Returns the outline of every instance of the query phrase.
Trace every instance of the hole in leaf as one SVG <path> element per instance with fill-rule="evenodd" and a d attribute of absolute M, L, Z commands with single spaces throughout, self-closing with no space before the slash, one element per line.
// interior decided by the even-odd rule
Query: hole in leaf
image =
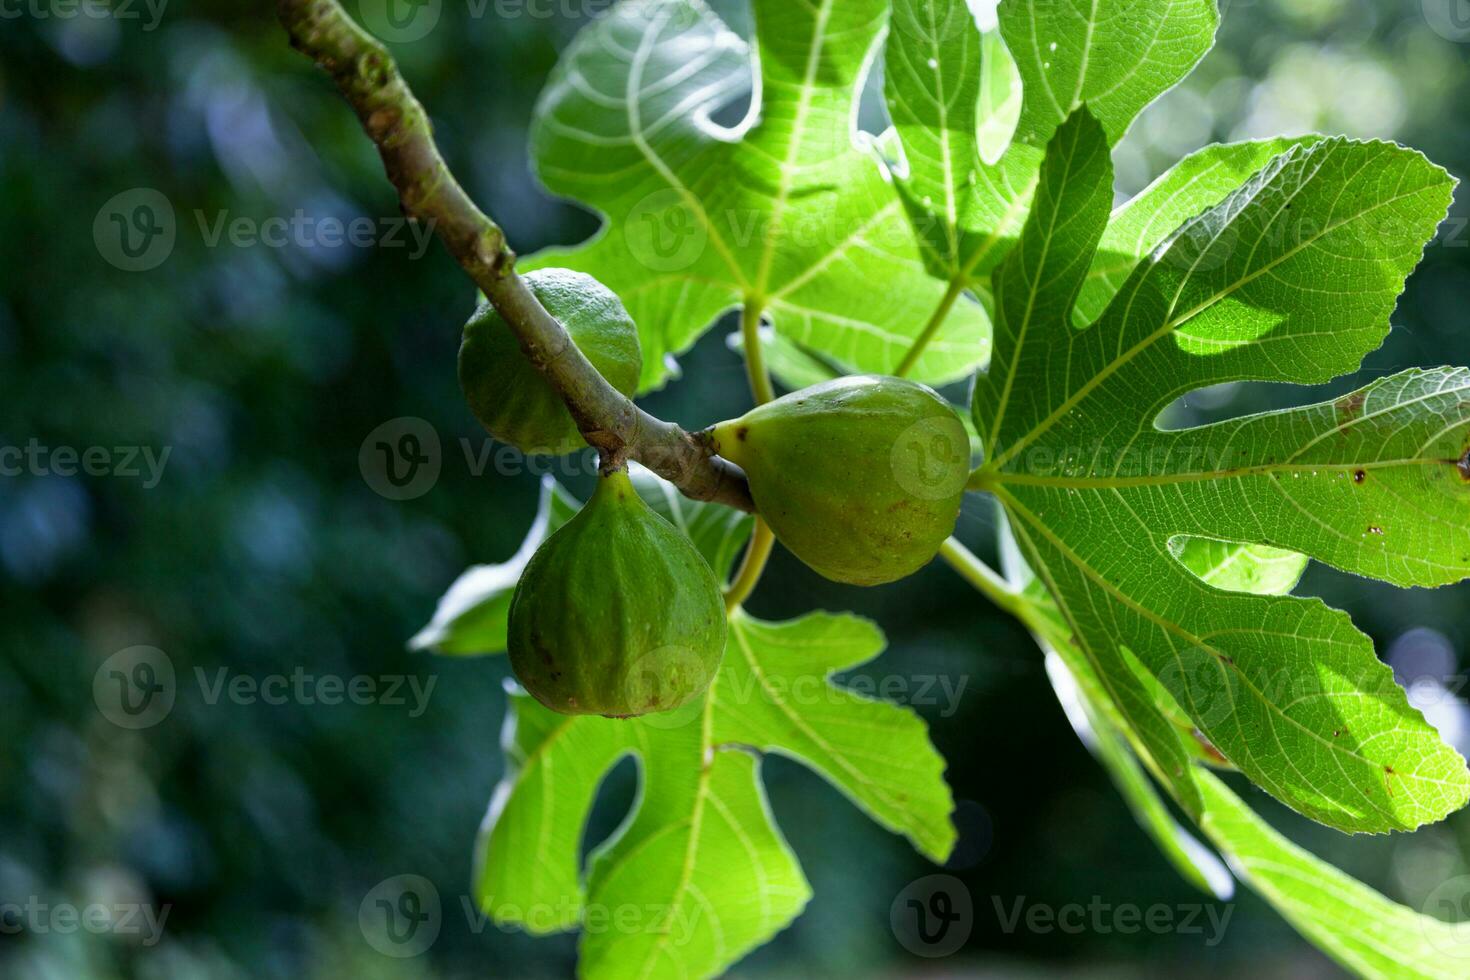
<path fill-rule="evenodd" d="M 1308 563 L 1305 555 L 1265 545 L 1221 541 L 1210 539 L 1180 536 L 1171 540 L 1168 546 L 1171 553 L 1184 567 L 1206 583 L 1222 590 L 1267 595 L 1284 595 L 1291 592 L 1300 581 Z"/>

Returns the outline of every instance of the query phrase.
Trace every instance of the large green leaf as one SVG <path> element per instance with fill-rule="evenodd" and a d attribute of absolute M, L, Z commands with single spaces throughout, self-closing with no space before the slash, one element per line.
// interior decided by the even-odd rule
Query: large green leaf
<path fill-rule="evenodd" d="M 1172 0 L 1162 3 L 1139 3 L 1134 0 L 1056 0 L 1044 4 L 1009 0 L 998 9 L 1003 40 L 980 33 L 966 0 L 894 0 L 894 25 L 885 52 L 886 100 L 905 153 L 898 185 L 931 273 L 942 280 L 969 285 L 991 273 L 1013 246 L 1032 200 L 1042 148 L 1064 118 L 1085 101 L 1114 144 L 1141 110 L 1185 76 L 1211 46 L 1218 19 L 1213 0 Z M 995 147 L 1004 146 L 1014 128 L 1014 139 L 997 159 Z M 1022 96 L 1018 105 L 1010 103 L 1018 81 Z"/>
<path fill-rule="evenodd" d="M 998 11 L 1001 32 L 1018 67 L 1025 95 L 1015 139 L 1025 144 L 1044 145 L 1061 123 L 1085 103 L 1100 122 L 1111 143 L 1116 143 L 1145 106 L 1187 76 L 1212 45 L 1220 17 L 1214 0 L 1004 0 Z"/>
<path fill-rule="evenodd" d="M 1310 136 L 1293 139 L 1286 138 L 1209 146 L 1186 157 L 1115 212 L 1105 232 L 1077 302 L 1077 320 L 1083 325 L 1094 322 L 1139 263 L 1186 221 L 1214 207 L 1277 156 L 1296 145 L 1316 142 L 1321 137 Z"/>
<path fill-rule="evenodd" d="M 1394 902 L 1291 842 L 1254 811 L 1217 776 L 1193 766 L 1171 779 L 1154 766 L 1154 772 L 1177 801 L 1196 800 L 1184 808 L 1229 862 L 1230 869 L 1322 950 L 1359 976 L 1387 980 L 1446 980 L 1463 977 L 1470 953 L 1470 922 L 1445 922 Z M 1044 645 L 1055 651 L 1047 663 L 1062 702 L 1079 701 L 1086 709 L 1085 724 L 1098 730 L 1078 729 L 1084 740 L 1102 739 L 1114 752 L 1103 758 L 1132 804 L 1171 827 L 1158 791 L 1144 778 L 1119 726 L 1117 713 L 1092 667 L 1069 640 L 1059 612 L 1047 597 L 1026 596 L 1027 614 Z M 1167 855 L 1178 865 L 1181 857 L 1199 858 L 1186 837 L 1161 833 L 1157 824 L 1147 823 Z M 1451 888 L 1452 913 L 1463 916 L 1463 890 Z M 1180 868 L 1193 881 L 1198 873 L 1188 862 Z"/>
<path fill-rule="evenodd" d="M 1465 976 L 1470 965 L 1470 922 L 1446 922 L 1401 905 L 1292 843 L 1252 810 L 1220 778 L 1200 769 L 1192 773 L 1205 806 L 1198 819 L 1210 840 L 1228 856 L 1237 875 L 1281 912 L 1296 928 L 1344 966 L 1362 976 L 1390 980 L 1421 978 L 1456 980 Z M 1464 914 L 1457 901 L 1456 914 Z"/>
<path fill-rule="evenodd" d="M 553 715 L 524 695 L 512 694 L 514 716 L 504 739 L 509 769 L 496 793 L 480 835 L 475 876 L 477 901 L 497 922 L 541 933 L 582 927 L 582 973 L 588 977 L 711 976 L 791 922 L 811 895 L 795 858 L 776 828 L 759 782 L 759 753 L 774 752 L 796 759 L 822 775 L 885 827 L 907 835 L 923 853 L 942 861 L 953 847 L 952 799 L 942 777 L 943 762 L 929 743 L 924 723 L 909 711 L 832 686 L 828 676 L 867 661 L 883 648 L 878 628 L 856 617 L 815 614 L 790 623 L 766 624 L 738 611 L 732 616 L 727 655 L 706 699 L 678 712 L 627 721 Z M 596 849 L 583 887 L 579 854 L 583 828 L 600 780 L 619 758 L 632 754 L 639 762 L 642 783 L 636 810 L 615 836 Z"/>
<path fill-rule="evenodd" d="M 1470 576 L 1470 463 L 1470 371 L 1415 372 L 1387 378 L 1336 402 L 1182 431 L 1161 431 L 1153 422 L 1166 406 L 1192 389 L 1238 379 L 1317 383 L 1352 370 L 1384 338 L 1397 296 L 1448 206 L 1453 180 L 1418 154 L 1390 144 L 1324 140 L 1277 155 L 1221 203 L 1188 222 L 1137 266 L 1096 323 L 1078 331 L 1072 311 L 1107 225 L 1112 177 L 1105 132 L 1082 110 L 1055 133 L 1023 238 L 996 276 L 996 348 L 991 370 L 975 387 L 975 421 L 990 456 L 974 482 L 1001 499 L 1026 554 L 1124 718 L 1171 778 L 1190 762 L 1148 681 L 1163 689 L 1228 761 L 1299 812 L 1346 831 L 1409 829 L 1458 809 L 1470 794 L 1464 760 L 1438 738 L 1346 616 L 1313 599 L 1236 593 L 1210 584 L 1181 564 L 1170 545 L 1181 537 L 1270 546 L 1401 585 L 1439 586 Z"/>
<path fill-rule="evenodd" d="M 931 274 L 947 282 L 971 283 L 993 270 L 1013 244 L 1025 218 L 1042 153 L 1034 147 L 1015 146 L 995 163 L 986 163 L 982 150 L 982 128 L 991 118 L 981 115 L 983 95 L 995 100 L 1000 93 L 987 93 L 985 51 L 995 54 L 995 42 L 985 43 L 965 0 L 894 0 L 894 26 L 885 49 L 885 95 L 904 154 L 904 162 L 896 181 Z"/>
<path fill-rule="evenodd" d="M 607 220 L 598 237 L 578 249 L 549 251 L 524 264 L 528 268 L 556 265 L 591 273 L 619 294 L 640 327 L 645 362 L 641 388 L 657 386 L 669 373 L 668 357 L 687 349 L 723 312 L 742 305 L 763 309 L 778 331 L 856 371 L 889 371 L 905 356 L 945 289 L 927 276 L 900 204 L 875 151 L 854 129 L 855 103 L 887 16 L 887 0 L 754 0 L 760 80 L 750 119 L 735 129 L 721 128 L 710 117 L 752 89 L 752 56 L 746 45 L 698 0 L 639 0 L 620 4 L 581 32 L 558 66 L 537 110 L 532 156 L 547 187 L 599 210 Z M 915 376 L 935 383 L 958 380 L 984 360 L 989 346 L 985 317 L 977 303 L 959 303 L 915 367 Z"/>

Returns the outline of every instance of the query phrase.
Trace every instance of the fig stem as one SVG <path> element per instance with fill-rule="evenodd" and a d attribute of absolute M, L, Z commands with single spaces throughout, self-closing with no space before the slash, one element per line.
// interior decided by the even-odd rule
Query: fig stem
<path fill-rule="evenodd" d="M 448 167 L 435 143 L 428 115 L 407 84 L 386 48 L 349 18 L 338 0 L 278 0 L 278 16 L 294 47 L 327 72 L 358 116 L 366 135 L 374 142 L 407 217 L 428 225 L 513 330 L 524 353 L 564 400 L 585 439 L 613 465 L 628 457 L 640 461 L 694 499 L 716 502 L 749 512 L 756 510 L 743 474 L 737 468 L 711 454 L 683 428 L 649 415 L 607 382 L 572 341 L 566 329 L 542 305 L 515 270 L 516 257 L 499 225 L 475 205 Z"/>
<path fill-rule="evenodd" d="M 754 401 L 759 405 L 772 401 L 776 396 L 770 373 L 766 364 L 760 334 L 765 302 L 747 297 L 742 309 L 742 344 L 747 373 Z M 726 611 L 732 613 L 746 601 L 758 585 L 768 563 L 775 541 L 774 534 L 768 525 L 757 514 L 751 539 L 734 582 L 725 592 Z M 712 445 L 713 437 L 706 437 L 706 445 Z"/>
<path fill-rule="evenodd" d="M 939 551 L 940 556 L 971 585 L 991 600 L 996 606 L 1018 618 L 1026 619 L 1023 603 L 1002 576 L 962 544 L 958 539 L 951 537 L 944 542 Z"/>
<path fill-rule="evenodd" d="M 905 377 L 912 371 L 927 347 L 944 323 L 965 289 L 965 280 L 961 277 L 956 277 L 950 284 L 948 289 L 921 333 L 915 340 L 894 371 L 895 377 Z"/>
<path fill-rule="evenodd" d="M 766 523 L 757 516 L 753 533 L 735 580 L 725 592 L 726 611 L 732 613 L 746 601 L 759 583 L 772 551 L 775 541 L 774 534 Z"/>
<path fill-rule="evenodd" d="M 760 334 L 764 305 L 747 300 L 742 311 L 742 332 L 744 356 L 753 397 L 757 405 L 774 400 L 775 393 L 769 371 L 766 365 Z"/>

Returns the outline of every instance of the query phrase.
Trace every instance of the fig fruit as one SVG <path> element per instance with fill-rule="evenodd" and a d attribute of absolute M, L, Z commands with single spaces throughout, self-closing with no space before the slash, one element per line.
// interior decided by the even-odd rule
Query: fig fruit
<path fill-rule="evenodd" d="M 675 709 L 706 692 L 723 655 L 727 622 L 721 590 L 715 574 L 687 537 L 654 511 L 638 495 L 625 470 L 603 476 L 593 497 L 572 520 L 550 536 L 530 560 L 514 593 L 508 616 L 508 654 L 517 679 L 538 702 L 559 713 L 628 717 Z"/>
<path fill-rule="evenodd" d="M 514 333 L 492 306 L 483 305 L 466 325 L 459 357 L 459 379 L 473 414 L 493 437 L 531 455 L 564 455 L 586 446 L 563 400 L 524 355 Z M 528 273 L 525 280 L 545 308 L 565 327 L 575 344 L 612 386 L 629 397 L 635 393 L 643 363 L 636 326 L 617 296 L 591 276 L 562 269 L 546 269 Z"/>
<path fill-rule="evenodd" d="M 953 408 L 930 387 L 891 377 L 853 376 L 822 383 L 759 406 L 741 418 L 716 425 L 707 432 L 715 452 L 745 470 L 757 508 L 778 539 L 803 562 L 827 578 L 843 583 L 872 586 L 904 578 L 930 562 L 955 526 L 970 468 L 969 436 Z"/>

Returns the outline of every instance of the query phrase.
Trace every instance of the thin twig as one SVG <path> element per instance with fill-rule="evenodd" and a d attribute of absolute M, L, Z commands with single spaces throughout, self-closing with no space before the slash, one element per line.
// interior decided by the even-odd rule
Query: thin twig
<path fill-rule="evenodd" d="M 434 141 L 428 117 L 399 72 L 387 49 L 353 22 L 337 0 L 278 0 L 278 15 L 294 46 L 327 72 L 357 114 L 367 135 L 379 149 L 387 175 L 397 190 L 405 215 L 429 225 L 514 332 L 526 356 L 559 392 L 588 443 L 599 450 L 607 467 L 634 458 L 676 485 L 688 497 L 755 511 L 743 474 L 680 427 L 649 415 L 608 383 L 577 348 L 563 326 L 547 312 L 514 269 L 516 258 L 499 226 L 473 203 L 449 170 Z"/>

